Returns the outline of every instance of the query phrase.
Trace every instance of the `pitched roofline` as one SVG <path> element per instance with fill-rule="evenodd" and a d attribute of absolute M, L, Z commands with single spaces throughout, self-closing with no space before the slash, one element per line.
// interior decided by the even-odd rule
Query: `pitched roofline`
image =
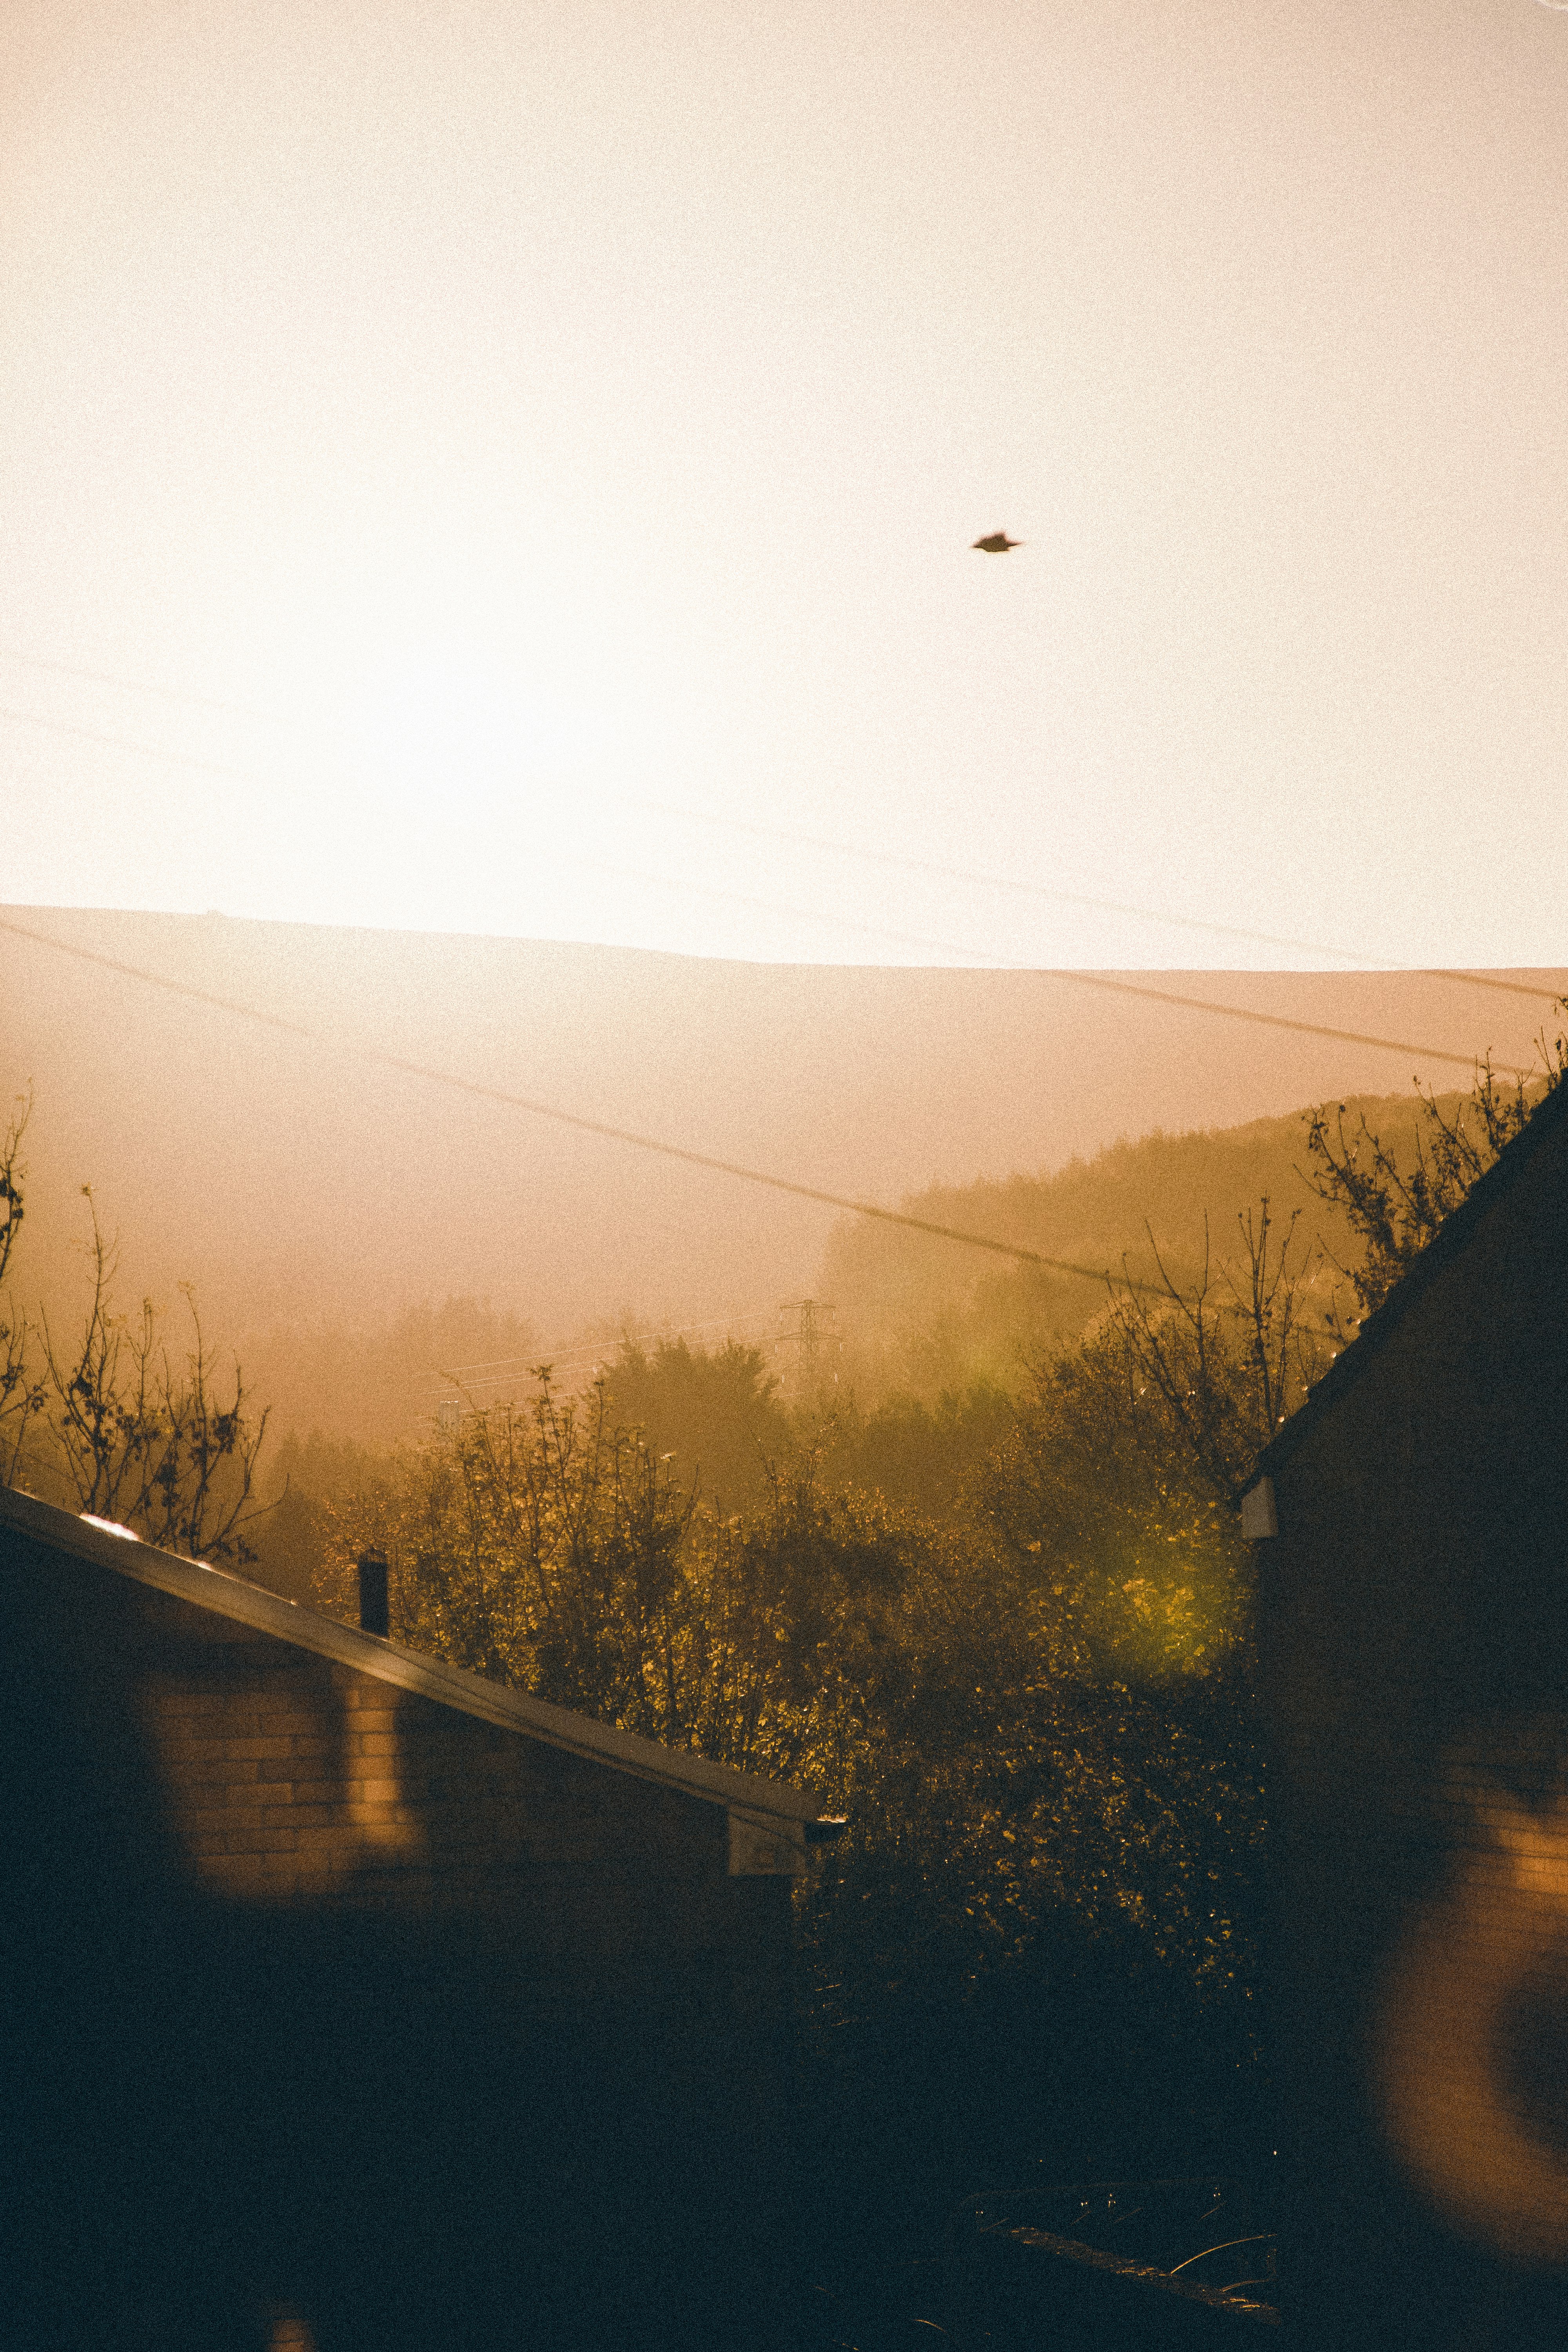
<path fill-rule="evenodd" d="M 186 1559 L 41 1501 L 19 1489 L 0 1488 L 0 1527 L 103 1568 L 382 1681 L 638 1779 L 658 1782 L 749 1816 L 814 1824 L 820 1804 L 791 1786 L 739 1771 L 496 1684 L 464 1669 L 362 1632 L 226 1571 Z"/>
<path fill-rule="evenodd" d="M 1426 1288 L 1468 1245 L 1476 1230 L 1500 1199 L 1512 1188 L 1531 1159 L 1568 1115 L 1568 1078 L 1564 1078 L 1542 1097 L 1521 1129 L 1477 1181 L 1373 1315 L 1363 1323 L 1354 1340 L 1338 1355 L 1306 1400 L 1258 1456 L 1244 1493 L 1287 1461 L 1321 1417 L 1356 1382 Z"/>

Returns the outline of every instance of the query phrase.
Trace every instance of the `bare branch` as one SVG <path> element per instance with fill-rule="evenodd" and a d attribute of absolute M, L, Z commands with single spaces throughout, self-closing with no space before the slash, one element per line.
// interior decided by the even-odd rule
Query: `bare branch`
<path fill-rule="evenodd" d="M 1524 1127 L 1540 1101 L 1568 1076 L 1568 1036 L 1548 1043 L 1544 1029 L 1536 1042 L 1543 1074 L 1537 1083 L 1499 1081 L 1489 1054 L 1478 1062 L 1472 1092 L 1448 1112 L 1434 1089 L 1416 1085 L 1418 1124 L 1408 1166 L 1370 1129 L 1363 1113 L 1357 1132 L 1347 1136 L 1343 1103 L 1331 1122 L 1327 1105 L 1309 1114 L 1307 1146 L 1310 1167 L 1300 1172 L 1323 1200 L 1342 1210 L 1362 1247 L 1361 1263 L 1341 1271 L 1355 1291 L 1363 1319 L 1374 1311 L 1480 1178 Z M 1353 1335 L 1335 1315 L 1336 1335 L 1342 1342 Z M 1558 1008 L 1568 1015 L 1568 998 Z"/>
<path fill-rule="evenodd" d="M 249 1507 L 256 1463 L 269 1416 L 248 1419 L 242 1372 L 235 1366 L 232 1402 L 219 1402 L 212 1394 L 212 1371 L 193 1294 L 184 1290 L 195 1338 L 183 1379 L 174 1373 L 150 1299 L 134 1325 L 112 1307 L 119 1254 L 102 1232 L 90 1188 L 83 1186 L 91 1216 L 92 1294 L 79 1342 L 68 1355 L 58 1348 L 46 1318 L 43 1327 L 46 1374 L 55 1402 L 50 1432 L 80 1509 L 121 1521 L 161 1546 L 194 1557 L 250 1561 L 255 1556 L 241 1529 L 258 1514 Z"/>

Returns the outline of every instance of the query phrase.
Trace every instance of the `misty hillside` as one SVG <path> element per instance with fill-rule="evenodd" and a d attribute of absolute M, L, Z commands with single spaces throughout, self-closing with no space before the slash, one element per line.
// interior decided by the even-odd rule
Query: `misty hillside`
<path fill-rule="evenodd" d="M 1226 1129 L 1125 1140 L 1054 1173 L 929 1191 L 907 1202 L 917 1215 L 1005 1238 L 1086 1267 L 1157 1276 L 1149 1230 L 1168 1271 L 1184 1285 L 1200 1276 L 1207 1218 L 1211 1268 L 1217 1285 L 1239 1260 L 1238 1217 L 1268 1197 L 1279 1234 L 1296 1214 L 1295 1258 L 1317 1253 L 1325 1289 L 1354 1244 L 1343 1222 L 1310 1187 L 1304 1111 Z M 870 1410 L 899 1397 L 928 1404 L 982 1382 L 1016 1389 L 1033 1359 L 1078 1335 L 1105 1305 L 1104 1280 L 1048 1273 L 869 1221 L 844 1221 L 829 1238 L 816 1293 L 825 1306 L 816 1369 L 826 1390 Z M 246 1368 L 258 1399 L 271 1402 L 278 1433 L 311 1432 L 377 1447 L 427 1431 L 441 1395 L 485 1402 L 531 1393 L 533 1367 L 545 1351 L 533 1327 L 467 1298 L 416 1309 L 378 1327 L 278 1323 L 252 1343 Z M 775 1336 L 756 1341 L 786 1403 L 811 1403 L 798 1347 L 798 1318 L 780 1314 Z M 1415 1139 L 1414 1096 L 1348 1097 L 1347 1128 L 1363 1118 L 1386 1142 L 1406 1150 Z M 577 1390 L 616 1354 L 623 1329 L 607 1322 L 571 1349 L 551 1351 L 559 1387 Z M 700 1328 L 691 1343 L 699 1356 L 721 1349 L 728 1325 Z"/>
<path fill-rule="evenodd" d="M 773 1349 L 791 1324 L 779 1303 L 812 1295 L 834 1301 L 868 1392 L 909 1383 L 924 1391 L 981 1364 L 1005 1376 L 1019 1338 L 1082 1322 L 1091 1285 L 1016 1273 L 999 1258 L 842 1220 L 832 1206 L 552 1119 L 553 1108 L 837 1195 L 897 1204 L 1096 1265 L 1138 1245 L 1145 1215 L 1183 1248 L 1205 1201 L 1220 1223 L 1263 1188 L 1291 1202 L 1302 1104 L 1405 1086 L 1412 1069 L 1459 1085 L 1463 1068 L 1423 1066 L 1414 1047 L 1524 1061 L 1560 973 L 1517 976 L 1544 991 L 1540 1002 L 1420 973 L 1140 972 L 1131 978 L 1247 1012 L 1244 1020 L 1120 994 L 1081 973 L 748 963 L 559 943 L 59 908 L 9 909 L 0 933 L 0 1092 L 32 1096 L 26 1235 L 12 1273 L 21 1291 L 68 1317 L 83 1297 L 86 1182 L 120 1247 L 122 1304 L 148 1296 L 174 1311 L 188 1281 L 220 1351 L 237 1350 L 280 1426 L 321 1426 L 370 1441 L 416 1430 L 447 1369 L 544 1356 L 585 1367 L 619 1329 L 692 1328 L 704 1345 L 731 1332 Z M 1258 1024 L 1258 1014 L 1405 1042 L 1395 1050 Z M 380 1052 L 458 1081 L 386 1068 Z"/>
<path fill-rule="evenodd" d="M 1306 1109 L 1228 1129 L 1125 1139 L 1058 1171 L 927 1190 L 908 1205 L 934 1222 L 994 1235 L 1087 1270 L 1083 1278 L 962 1251 L 912 1232 L 861 1221 L 841 1223 L 824 1253 L 822 1297 L 832 1303 L 837 1366 L 866 1401 L 901 1391 L 927 1400 L 980 1379 L 1016 1387 L 1028 1357 L 1082 1330 L 1105 1303 L 1105 1271 L 1157 1280 L 1156 1248 L 1166 1270 L 1184 1286 L 1199 1279 L 1206 1250 L 1216 1284 L 1244 1254 L 1237 1220 L 1267 1198 L 1278 1235 L 1296 1218 L 1294 1256 L 1328 1253 L 1321 1279 L 1329 1284 L 1352 1245 L 1347 1226 L 1310 1184 Z M 1404 1095 L 1346 1097 L 1347 1129 L 1363 1118 L 1384 1141 L 1410 1148 L 1415 1130 L 1414 1091 Z"/>

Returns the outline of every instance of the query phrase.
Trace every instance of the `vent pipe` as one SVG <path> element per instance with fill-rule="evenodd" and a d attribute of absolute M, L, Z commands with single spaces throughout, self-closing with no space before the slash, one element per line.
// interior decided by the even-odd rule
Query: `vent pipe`
<path fill-rule="evenodd" d="M 358 1560 L 360 1625 L 363 1632 L 383 1639 L 389 1638 L 388 1565 L 384 1553 L 376 1549 L 362 1554 Z"/>

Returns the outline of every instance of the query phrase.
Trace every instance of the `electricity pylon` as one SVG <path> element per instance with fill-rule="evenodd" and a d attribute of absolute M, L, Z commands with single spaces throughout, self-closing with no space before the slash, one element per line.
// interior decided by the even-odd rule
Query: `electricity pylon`
<path fill-rule="evenodd" d="M 797 1397 L 807 1401 L 816 1394 L 819 1384 L 822 1339 L 825 1336 L 818 1318 L 835 1312 L 831 1303 L 806 1298 L 792 1302 L 781 1302 L 781 1311 L 795 1314 L 799 1319 L 794 1337 L 796 1345 L 795 1381 Z"/>

